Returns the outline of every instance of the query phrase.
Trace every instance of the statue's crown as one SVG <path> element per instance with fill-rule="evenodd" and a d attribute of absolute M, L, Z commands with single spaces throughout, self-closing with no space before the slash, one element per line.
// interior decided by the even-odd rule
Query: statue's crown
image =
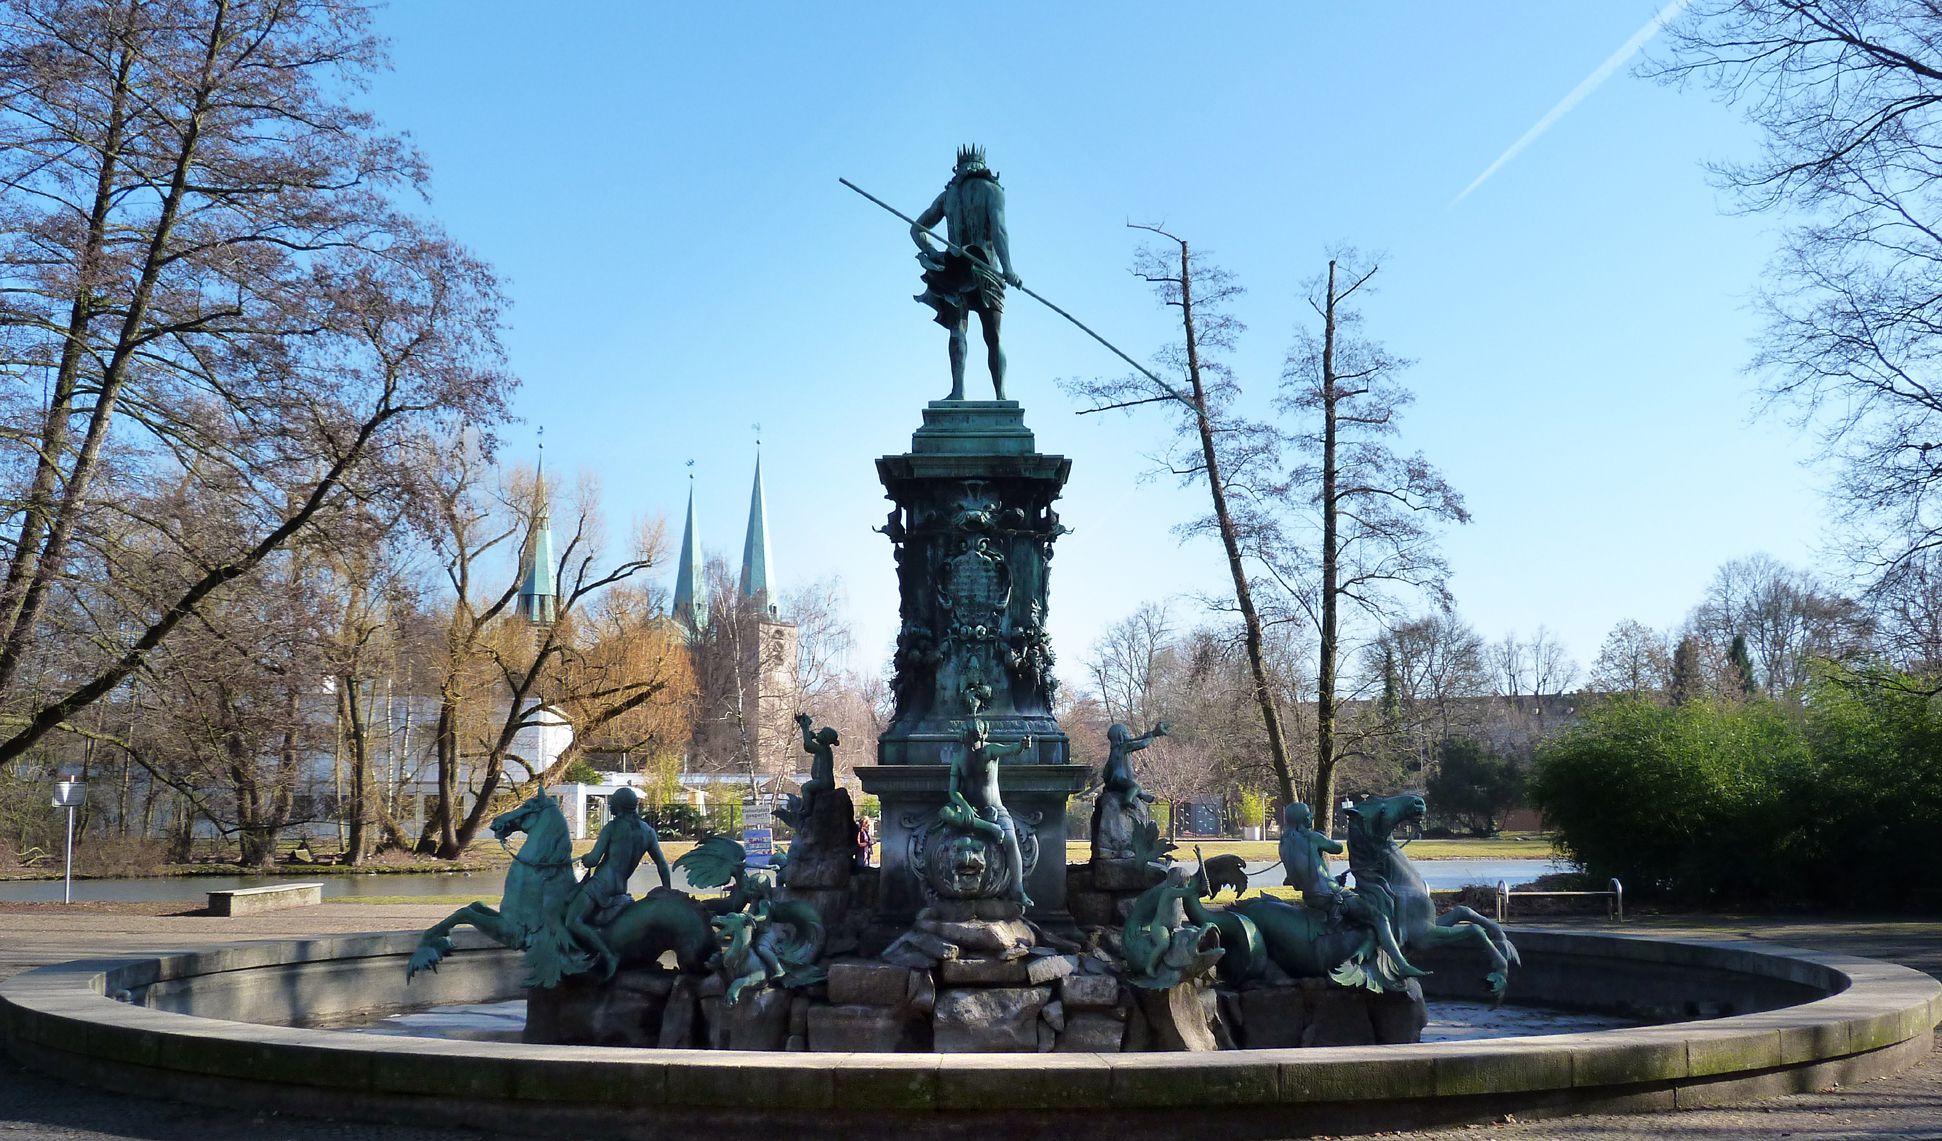
<path fill-rule="evenodd" d="M 960 168 L 973 165 L 982 167 L 986 165 L 986 155 L 985 150 L 981 145 L 961 145 L 957 152 L 956 165 Z"/>

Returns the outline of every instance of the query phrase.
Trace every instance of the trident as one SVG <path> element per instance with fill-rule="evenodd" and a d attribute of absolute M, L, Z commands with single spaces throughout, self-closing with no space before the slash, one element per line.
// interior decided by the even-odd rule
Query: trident
<path fill-rule="evenodd" d="M 1061 316 L 1155 383 L 1169 390 L 1169 386 L 1150 370 L 1143 366 L 1061 307 L 1028 287 L 1019 284 L 1016 288 Z M 839 182 L 913 227 L 918 227 L 917 221 L 843 177 L 839 177 Z M 925 229 L 924 233 L 943 244 L 952 253 L 965 257 L 972 256 L 961 247 L 932 231 Z"/>

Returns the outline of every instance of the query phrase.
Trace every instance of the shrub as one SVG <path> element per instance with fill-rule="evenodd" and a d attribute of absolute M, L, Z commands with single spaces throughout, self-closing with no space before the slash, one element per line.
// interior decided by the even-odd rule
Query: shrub
<path fill-rule="evenodd" d="M 602 777 L 591 761 L 583 756 L 576 759 L 569 764 L 561 775 L 559 783 L 598 784 L 602 783 Z"/>
<path fill-rule="evenodd" d="M 1597 877 L 1616 876 L 1631 890 L 1662 893 L 1685 900 L 1931 908 L 1942 904 L 1931 843 L 1942 823 L 1942 727 L 1924 684 L 1900 674 L 1828 669 L 1810 681 L 1801 710 L 1764 699 L 1736 702 L 1690 701 L 1668 708 L 1633 699 L 1612 700 L 1591 711 L 1582 723 L 1540 750 L 1529 782 L 1532 798 L 1558 832 L 1558 846 Z"/>
<path fill-rule="evenodd" d="M 1757 834 L 1754 822 L 1772 818 L 1778 809 L 1774 773 L 1805 761 L 1806 743 L 1799 727 L 1773 702 L 1728 703 L 1693 700 L 1667 708 L 1628 698 L 1609 701 L 1590 712 L 1582 723 L 1540 750 L 1529 782 L 1532 799 L 1558 831 L 1558 846 L 1597 877 L 1616 876 L 1630 888 L 1695 899 L 1760 897 L 1772 886 L 1761 864 L 1771 855 L 1769 842 Z"/>
<path fill-rule="evenodd" d="M 1942 909 L 1942 865 L 1933 848 L 1942 829 L 1942 709 L 1933 695 L 1935 682 L 1886 671 L 1829 669 L 1810 683 L 1807 705 L 1807 736 L 1816 763 L 1811 770 L 1792 771 L 1785 791 L 1800 821 L 1787 839 L 1796 857 L 1788 869 L 1803 889 L 1822 899 L 1849 900 L 1860 905 L 1900 908 L 1912 904 L 1930 910 Z"/>
<path fill-rule="evenodd" d="M 1267 799 L 1262 793 L 1252 789 L 1243 788 L 1238 791 L 1237 822 L 1244 827 L 1261 827 L 1266 821 Z"/>

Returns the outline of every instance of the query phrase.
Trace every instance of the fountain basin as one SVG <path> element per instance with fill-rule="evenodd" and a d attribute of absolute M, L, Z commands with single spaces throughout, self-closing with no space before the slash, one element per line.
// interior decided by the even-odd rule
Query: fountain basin
<path fill-rule="evenodd" d="M 517 957 L 476 938 L 458 938 L 462 952 L 406 989 L 403 964 L 418 936 L 407 933 L 251 943 L 183 954 L 71 963 L 34 970 L 0 983 L 0 1032 L 14 1057 L 37 1069 L 128 1093 L 287 1112 L 554 1134 L 598 1129 L 617 1136 L 720 1138 L 728 1128 L 786 1130 L 794 1137 L 943 1137 L 996 1128 L 1013 1137 L 1108 1137 L 1142 1129 L 1227 1139 L 1370 1131 L 1518 1116 L 1665 1109 L 1745 1100 L 1886 1076 L 1925 1058 L 1942 1012 L 1942 984 L 1912 969 L 1860 958 L 1747 942 L 1679 941 L 1529 930 L 1515 933 L 1527 964 L 1512 983 L 1530 1001 L 1569 1008 L 1609 1001 L 1643 1009 L 1751 1012 L 1624 1030 L 1420 1045 L 1144 1054 L 820 1054 L 547 1046 L 356 1035 L 278 1024 L 434 1004 L 492 1001 L 519 995 Z M 1452 962 L 1432 977 L 1455 986 L 1465 968 Z"/>

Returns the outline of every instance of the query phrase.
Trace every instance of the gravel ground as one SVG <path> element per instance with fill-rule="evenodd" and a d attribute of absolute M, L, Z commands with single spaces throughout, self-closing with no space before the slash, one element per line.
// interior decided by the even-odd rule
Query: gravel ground
<path fill-rule="evenodd" d="M 1829 1141 L 1865 1138 L 1942 1138 L 1942 1048 L 1920 1066 L 1889 1079 L 1727 1108 L 1652 1114 L 1543 1119 L 1381 1136 L 1412 1139 L 1565 1139 L 1569 1141 L 1646 1141 L 1767 1137 Z M 280 1141 L 354 1137 L 374 1141 L 456 1141 L 482 1137 L 476 1133 L 288 1117 L 203 1108 L 95 1092 L 29 1072 L 0 1057 L 0 1141 Z M 165 913 L 183 904 L 159 904 L 162 912 L 20 904 L 0 909 L 0 978 L 40 964 L 73 958 L 174 949 L 241 940 L 378 930 L 418 930 L 443 917 L 446 909 L 421 906 L 356 906 L 331 904 L 239 919 Z M 1942 923 L 1742 917 L 1687 919 L 1655 917 L 1650 923 L 1626 923 L 1626 932 L 1756 939 L 1887 959 L 1942 976 Z M 1604 929 L 1602 922 L 1557 924 Z"/>

